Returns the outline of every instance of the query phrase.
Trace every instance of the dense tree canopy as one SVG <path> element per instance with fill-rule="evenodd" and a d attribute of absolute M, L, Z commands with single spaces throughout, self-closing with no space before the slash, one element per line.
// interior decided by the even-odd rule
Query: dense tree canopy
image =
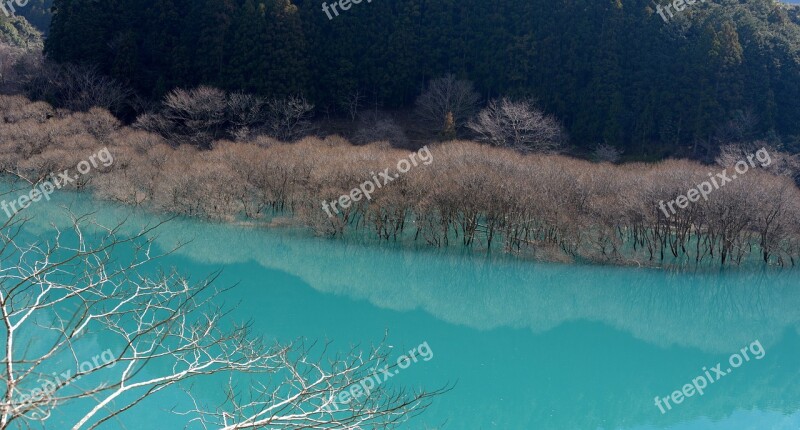
<path fill-rule="evenodd" d="M 547 112 L 556 115 L 566 126 L 575 142 L 589 147 L 605 141 L 631 152 L 656 154 L 655 145 L 707 147 L 726 125 L 749 112 L 756 112 L 752 133 L 763 136 L 772 133 L 788 138 L 800 135 L 800 29 L 797 10 L 771 0 L 720 0 L 687 8 L 667 24 L 657 15 L 651 0 L 379 0 L 357 4 L 329 20 L 318 0 L 55 0 L 51 33 L 45 44 L 46 53 L 58 62 L 91 63 L 149 97 L 159 98 L 176 86 L 191 87 L 203 84 L 277 97 L 303 92 L 319 108 L 337 109 L 356 89 L 367 95 L 364 103 L 391 108 L 410 107 L 427 81 L 450 73 L 473 82 L 484 100 L 505 96 L 535 98 Z"/>
<path fill-rule="evenodd" d="M 19 16 L 11 16 L 7 17 L 0 11 L 0 43 L 27 50 L 41 50 L 43 43 L 41 34 L 25 19 Z M 0 59 L 0 66 L 4 66 L 3 61 Z"/>
<path fill-rule="evenodd" d="M 16 7 L 17 11 L 17 15 L 21 16 L 39 31 L 47 35 L 52 15 L 50 10 L 54 0 L 28 0 L 27 2 L 21 1 L 26 6 Z"/>

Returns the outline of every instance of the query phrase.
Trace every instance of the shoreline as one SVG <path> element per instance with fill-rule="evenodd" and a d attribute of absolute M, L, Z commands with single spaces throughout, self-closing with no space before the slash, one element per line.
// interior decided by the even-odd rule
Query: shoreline
<path fill-rule="evenodd" d="M 173 214 L 262 227 L 302 226 L 321 236 L 362 235 L 378 242 L 407 242 L 435 248 L 461 247 L 513 254 L 542 261 L 661 267 L 672 260 L 691 265 L 739 265 L 762 259 L 766 265 L 794 266 L 800 257 L 800 191 L 791 179 L 756 168 L 671 217 L 665 217 L 658 204 L 678 197 L 723 166 L 707 166 L 685 160 L 622 164 L 596 163 L 558 155 L 527 154 L 468 141 L 429 143 L 429 159 L 376 189 L 369 199 L 351 200 L 332 217 L 319 204 L 353 194 L 353 189 L 409 156 L 409 151 L 391 148 L 386 142 L 355 146 L 338 136 L 304 138 L 288 144 L 261 135 L 244 142 L 217 141 L 210 150 L 171 145 L 159 135 L 123 126 L 108 112 L 93 108 L 89 113 L 54 111 L 49 105 L 16 97 L 2 97 L 0 101 L 6 111 L 6 123 L 0 123 L 0 158 L 4 171 L 39 182 L 47 180 L 51 173 L 74 168 L 101 148 L 109 150 L 114 164 L 99 165 L 67 186 L 72 189 L 91 189 L 98 198 Z"/>

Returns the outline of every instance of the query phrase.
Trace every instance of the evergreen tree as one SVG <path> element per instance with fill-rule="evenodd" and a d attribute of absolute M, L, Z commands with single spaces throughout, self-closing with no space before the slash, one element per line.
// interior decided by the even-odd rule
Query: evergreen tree
<path fill-rule="evenodd" d="M 366 96 L 365 105 L 408 109 L 427 81 L 449 74 L 473 81 L 484 100 L 500 96 L 534 97 L 545 111 L 559 118 L 578 145 L 590 146 L 603 141 L 632 153 L 651 154 L 661 145 L 680 151 L 692 143 L 710 145 L 719 126 L 743 111 L 757 111 L 759 133 L 773 132 L 783 136 L 800 135 L 800 59 L 800 12 L 769 0 L 717 0 L 688 8 L 665 24 L 649 0 L 402 0 L 361 2 L 328 18 L 319 0 L 108 0 L 53 0 L 54 13 L 44 51 L 55 61 L 98 65 L 100 70 L 128 83 L 141 94 L 156 99 L 175 87 L 193 87 L 203 84 L 275 97 L 303 93 L 318 106 L 335 107 L 357 92 Z"/>

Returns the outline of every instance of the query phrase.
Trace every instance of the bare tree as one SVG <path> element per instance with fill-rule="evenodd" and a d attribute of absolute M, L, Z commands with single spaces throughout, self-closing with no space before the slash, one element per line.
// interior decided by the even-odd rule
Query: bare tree
<path fill-rule="evenodd" d="M 554 152 L 562 147 L 564 135 L 561 127 L 554 118 L 535 108 L 530 101 L 512 101 L 506 98 L 501 99 L 490 101 L 488 106 L 480 112 L 474 120 L 469 123 L 469 128 L 478 134 L 478 139 L 493 146 L 512 147 L 522 151 L 543 152 Z"/>
<path fill-rule="evenodd" d="M 173 141 L 179 138 L 180 136 L 175 129 L 174 124 L 163 116 L 161 114 L 148 112 L 142 114 L 137 117 L 136 121 L 132 126 L 133 128 L 149 132 L 158 134 L 169 140 Z"/>
<path fill-rule="evenodd" d="M 733 113 L 733 117 L 719 126 L 715 132 L 715 139 L 717 143 L 738 142 L 743 142 L 751 139 L 757 130 L 759 122 L 758 116 L 750 109 L 742 110 Z"/>
<path fill-rule="evenodd" d="M 0 258 L 5 262 L 0 270 L 0 316 L 4 343 L 1 376 L 4 388 L 0 412 L 0 429 L 54 428 L 50 418 L 55 410 L 70 409 L 73 421 L 56 423 L 57 428 L 84 429 L 119 428 L 117 421 L 153 394 L 171 387 L 187 389 L 185 383 L 220 373 L 241 384 L 228 387 L 226 403 L 208 408 L 190 397 L 191 408 L 181 412 L 188 421 L 222 429 L 299 428 L 339 429 L 367 425 L 376 428 L 389 428 L 424 410 L 438 392 L 407 392 L 378 387 L 340 407 L 334 397 L 375 372 L 388 356 L 380 346 L 366 353 L 356 350 L 332 358 L 324 348 L 318 356 L 311 355 L 315 349 L 301 343 L 268 345 L 252 334 L 248 324 L 231 326 L 223 320 L 230 309 L 215 305 L 224 291 L 212 287 L 213 276 L 195 285 L 171 272 L 152 279 L 138 272 L 146 264 L 164 254 L 156 254 L 152 234 L 158 225 L 125 236 L 123 224 L 108 229 L 84 217 L 71 216 L 71 228 L 45 240 L 23 240 L 24 222 L 13 216 L 0 230 Z M 98 335 L 105 341 L 101 364 L 96 353 Z"/>
<path fill-rule="evenodd" d="M 768 156 L 768 162 L 763 163 L 759 159 L 760 167 L 775 175 L 782 176 L 786 176 L 790 178 L 800 185 L 800 155 L 787 153 L 763 141 L 752 141 L 750 142 L 731 144 L 727 144 L 720 147 L 720 153 L 715 160 L 717 164 L 723 167 L 731 167 L 735 166 L 737 162 L 744 162 L 751 158 L 760 151 L 762 155 Z"/>
<path fill-rule="evenodd" d="M 267 127 L 273 137 L 286 141 L 294 140 L 311 133 L 313 127 L 310 121 L 310 117 L 315 106 L 304 97 L 296 95 L 281 99 L 273 99 L 267 102 L 268 113 L 267 122 Z"/>
<path fill-rule="evenodd" d="M 602 162 L 617 163 L 620 161 L 623 151 L 613 146 L 606 144 L 598 144 L 595 148 L 593 152 L 593 157 L 595 161 Z"/>
<path fill-rule="evenodd" d="M 113 79 L 103 75 L 94 67 L 69 64 L 63 65 L 48 64 L 41 68 L 41 75 L 28 85 L 30 95 L 35 98 L 51 101 L 57 106 L 76 111 L 87 111 L 93 107 L 101 107 L 113 112 L 119 112 L 124 106 L 132 91 Z"/>
<path fill-rule="evenodd" d="M 21 93 L 29 84 L 36 77 L 40 75 L 43 62 L 43 56 L 39 50 L 27 50 L 10 45 L 6 43 L 0 42 L 0 91 L 7 94 L 14 94 Z"/>
<path fill-rule="evenodd" d="M 19 58 L 22 54 L 23 50 L 4 43 L 0 43 L 0 89 L 4 89 L 12 81 L 13 75 L 13 70 Z"/>
<path fill-rule="evenodd" d="M 222 138 L 229 138 L 240 140 L 248 138 L 253 130 L 263 125 L 267 116 L 264 99 L 256 96 L 239 92 L 230 94 L 215 88 L 202 86 L 192 90 L 177 89 L 168 94 L 163 101 L 161 111 L 154 113 L 145 113 L 137 118 L 136 127 L 149 131 L 158 133 L 178 144 L 185 143 L 209 150 L 213 141 Z"/>
<path fill-rule="evenodd" d="M 340 106 L 344 108 L 348 113 L 348 114 L 353 121 L 357 118 L 364 99 L 364 94 L 358 89 L 356 89 L 349 93 L 348 93 L 344 100 L 340 101 Z"/>
<path fill-rule="evenodd" d="M 450 74 L 442 78 L 432 80 L 425 91 L 417 98 L 416 103 L 417 114 L 434 130 L 443 134 L 448 134 L 447 129 L 451 128 L 456 132 L 464 126 L 466 122 L 475 112 L 480 98 L 470 81 L 456 79 L 454 75 Z"/>
<path fill-rule="evenodd" d="M 226 95 L 223 91 L 210 87 L 202 86 L 189 91 L 177 89 L 168 94 L 163 102 L 164 108 L 162 115 L 168 121 L 183 135 L 187 136 L 192 144 L 205 149 L 210 146 L 212 140 L 217 138 L 225 121 L 226 110 L 227 106 Z"/>
<path fill-rule="evenodd" d="M 254 127 L 264 123 L 266 116 L 264 109 L 266 103 L 263 98 L 248 94 L 238 92 L 229 95 L 228 100 L 229 120 L 233 129 L 231 131 L 232 136 L 237 140 L 242 140 L 248 138 Z"/>
<path fill-rule="evenodd" d="M 396 147 L 404 148 L 408 147 L 409 141 L 402 127 L 397 124 L 391 116 L 373 111 L 367 111 L 360 116 L 358 129 L 353 137 L 353 143 L 361 145 L 381 141 L 387 141 Z"/>

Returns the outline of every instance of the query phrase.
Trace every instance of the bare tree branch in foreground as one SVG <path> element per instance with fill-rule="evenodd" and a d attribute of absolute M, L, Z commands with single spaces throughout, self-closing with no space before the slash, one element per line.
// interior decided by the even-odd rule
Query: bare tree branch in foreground
<path fill-rule="evenodd" d="M 54 428 L 50 417 L 66 410 L 72 422 L 55 424 L 62 429 L 122 428 L 128 412 L 152 395 L 166 388 L 191 390 L 189 383 L 217 374 L 228 379 L 228 390 L 218 393 L 222 402 L 208 408 L 195 392 L 186 399 L 186 428 L 220 429 L 299 428 L 334 429 L 389 428 L 424 410 L 441 390 L 430 392 L 391 391 L 381 386 L 337 409 L 329 407 L 338 393 L 364 378 L 388 358 L 381 348 L 331 356 L 325 348 L 307 347 L 301 343 L 269 345 L 251 332 L 250 324 L 233 325 L 225 318 L 231 310 L 219 305 L 226 291 L 211 287 L 215 276 L 194 284 L 172 272 L 149 278 L 141 274 L 145 264 L 164 255 L 156 252 L 153 234 L 159 225 L 148 227 L 131 236 L 122 235 L 122 224 L 109 229 L 95 223 L 87 216 L 71 216 L 71 228 L 44 239 L 32 239 L 20 217 L 9 219 L 0 229 L 0 307 L 3 340 L 0 376 L 5 387 L 0 404 L 0 429 Z M 97 342 L 102 339 L 105 350 L 98 361 Z"/>
<path fill-rule="evenodd" d="M 360 389 L 359 382 L 377 377 L 382 373 L 394 374 L 398 363 L 390 362 L 387 350 L 380 348 L 373 348 L 365 352 L 356 347 L 347 353 L 326 359 L 327 345 L 315 359 L 310 359 L 314 347 L 307 347 L 302 344 L 295 344 L 281 350 L 276 357 L 276 383 L 238 392 L 236 384 L 231 380 L 224 406 L 212 413 L 198 407 L 188 412 L 201 416 L 195 420 L 203 423 L 203 428 L 228 430 L 269 428 L 274 429 L 379 429 L 392 428 L 425 410 L 434 396 L 443 393 L 447 388 L 431 392 L 398 390 L 392 391 L 383 384 L 378 384 L 366 391 Z M 348 395 L 346 405 L 340 401 L 345 393 L 356 392 L 355 396 Z"/>

